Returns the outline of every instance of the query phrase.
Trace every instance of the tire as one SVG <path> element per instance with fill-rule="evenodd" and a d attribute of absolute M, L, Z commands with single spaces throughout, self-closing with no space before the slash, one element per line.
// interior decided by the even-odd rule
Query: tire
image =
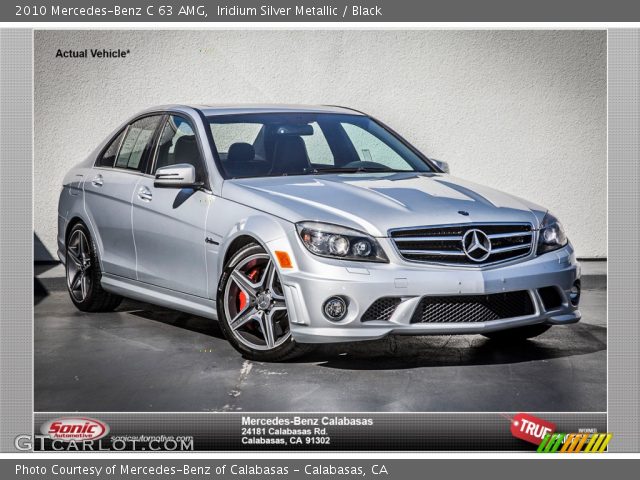
<path fill-rule="evenodd" d="M 492 340 L 502 342 L 522 342 L 528 339 L 536 337 L 547 331 L 552 325 L 540 324 L 535 324 L 527 326 L 504 330 L 497 331 L 483 334 L 482 335 Z"/>
<path fill-rule="evenodd" d="M 273 362 L 288 360 L 298 357 L 312 350 L 312 345 L 298 343 L 293 340 L 289 329 L 288 312 L 277 269 L 272 258 L 261 246 L 251 243 L 240 250 L 227 262 L 220 280 L 217 295 L 217 308 L 219 321 L 225 336 L 232 346 L 246 358 L 251 360 Z"/>
<path fill-rule="evenodd" d="M 82 223 L 78 223 L 72 227 L 67 237 L 66 248 L 66 263 L 65 267 L 67 282 L 67 287 L 71 300 L 80 311 L 87 312 L 107 312 L 112 311 L 122 302 L 122 297 L 106 292 L 101 285 L 101 278 L 102 274 L 96 247 L 86 226 Z"/>

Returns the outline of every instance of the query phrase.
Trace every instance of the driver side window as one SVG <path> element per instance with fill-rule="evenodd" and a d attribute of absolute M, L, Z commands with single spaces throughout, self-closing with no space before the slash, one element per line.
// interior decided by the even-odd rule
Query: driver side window
<path fill-rule="evenodd" d="M 194 166 L 196 173 L 196 182 L 204 182 L 206 177 L 204 162 L 202 158 L 195 133 L 190 123 L 182 117 L 174 115 L 170 115 L 162 129 L 156 151 L 156 158 L 152 174 L 155 174 L 158 168 L 179 164 L 190 164 Z"/>

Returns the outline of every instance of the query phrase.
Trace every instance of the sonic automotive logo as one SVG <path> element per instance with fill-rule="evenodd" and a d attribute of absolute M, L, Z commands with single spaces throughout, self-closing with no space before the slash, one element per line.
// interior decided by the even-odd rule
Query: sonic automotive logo
<path fill-rule="evenodd" d="M 546 434 L 539 446 L 537 450 L 538 453 L 603 453 L 612 437 L 612 433 L 560 433 Z"/>
<path fill-rule="evenodd" d="M 65 417 L 51 420 L 43 424 L 40 429 L 42 434 L 54 440 L 59 440 L 65 442 L 88 441 L 98 440 L 105 437 L 109 433 L 109 429 L 108 425 L 98 420 L 86 417 Z"/>

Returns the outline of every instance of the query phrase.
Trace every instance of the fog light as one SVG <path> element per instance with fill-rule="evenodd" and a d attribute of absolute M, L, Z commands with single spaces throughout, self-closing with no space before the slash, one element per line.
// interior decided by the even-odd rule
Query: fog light
<path fill-rule="evenodd" d="M 571 289 L 570 288 L 569 297 L 570 301 L 573 306 L 577 306 L 579 303 L 581 292 L 581 287 L 580 282 L 578 279 L 573 285 Z"/>
<path fill-rule="evenodd" d="M 324 303 L 323 310 L 324 314 L 329 320 L 333 321 L 337 321 L 342 320 L 345 316 L 347 312 L 347 306 L 346 302 L 343 298 L 335 296 L 330 298 Z"/>

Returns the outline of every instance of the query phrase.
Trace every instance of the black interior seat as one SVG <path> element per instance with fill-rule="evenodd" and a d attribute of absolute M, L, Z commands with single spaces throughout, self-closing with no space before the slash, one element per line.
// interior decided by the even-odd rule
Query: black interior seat
<path fill-rule="evenodd" d="M 236 164 L 239 163 L 245 163 L 252 162 L 255 158 L 255 149 L 251 144 L 242 142 L 233 143 L 229 148 L 226 161 Z"/>
<path fill-rule="evenodd" d="M 271 174 L 278 175 L 286 174 L 293 175 L 307 173 L 310 169 L 310 164 L 304 140 L 299 136 L 290 136 L 286 135 L 278 138 L 275 143 L 273 157 L 273 164 Z"/>
<path fill-rule="evenodd" d="M 237 178 L 268 175 L 270 169 L 270 165 L 266 161 L 256 158 L 256 154 L 254 146 L 248 143 L 242 142 L 237 142 L 230 146 L 225 159 L 223 163 L 226 173 L 232 177 Z"/>

